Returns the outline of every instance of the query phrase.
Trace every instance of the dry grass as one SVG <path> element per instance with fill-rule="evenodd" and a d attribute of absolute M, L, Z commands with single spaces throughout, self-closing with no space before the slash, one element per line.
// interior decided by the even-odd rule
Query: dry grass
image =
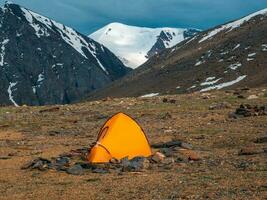
<path fill-rule="evenodd" d="M 238 99 L 231 93 L 213 92 L 207 100 L 202 94 L 192 94 L 166 97 L 176 100 L 176 104 L 162 103 L 162 96 L 148 99 L 132 98 L 92 102 L 63 106 L 59 106 L 59 110 L 48 112 L 39 111 L 55 107 L 22 107 L 18 108 L 6 107 L 0 108 L 0 199 L 208 199 L 267 199 L 267 172 L 266 153 L 248 156 L 238 156 L 238 152 L 241 148 L 249 146 L 263 148 L 265 144 L 256 144 L 252 142 L 267 131 L 267 116 L 238 119 L 228 119 L 228 113 L 234 110 L 240 103 L 261 104 L 266 104 L 266 97 L 262 96 L 255 100 Z M 180 139 L 192 144 L 202 157 L 201 161 L 178 164 L 169 169 L 149 170 L 138 174 L 134 173 L 124 173 L 120 175 L 113 173 L 103 175 L 90 173 L 80 176 L 74 176 L 54 171 L 41 172 L 37 171 L 24 171 L 20 169 L 21 165 L 36 157 L 50 158 L 77 148 L 86 147 L 95 140 L 99 129 L 108 117 L 120 111 L 125 112 L 136 118 L 146 132 L 151 143 L 176 139 Z M 217 102 L 227 102 L 232 105 L 230 109 L 209 110 L 209 105 Z M 246 93 L 256 94 L 260 93 L 262 89 L 254 89 Z M 166 113 L 170 114 L 171 118 L 164 118 Z"/>

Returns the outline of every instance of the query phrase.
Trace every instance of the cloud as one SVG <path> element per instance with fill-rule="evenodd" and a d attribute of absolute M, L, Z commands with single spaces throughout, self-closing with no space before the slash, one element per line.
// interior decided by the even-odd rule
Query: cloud
<path fill-rule="evenodd" d="M 235 19 L 253 12 L 267 7 L 267 0 L 252 0 L 248 1 L 240 0 L 179 0 L 97 0 L 99 1 L 91 0 L 28 0 L 13 0 L 14 3 L 17 3 L 56 20 L 72 27 L 86 34 L 88 34 L 109 23 L 114 22 L 120 22 L 132 25 L 142 26 L 157 27 L 167 26 L 174 27 L 192 27 L 204 29 Z M 3 5 L 4 0 L 0 0 Z"/>

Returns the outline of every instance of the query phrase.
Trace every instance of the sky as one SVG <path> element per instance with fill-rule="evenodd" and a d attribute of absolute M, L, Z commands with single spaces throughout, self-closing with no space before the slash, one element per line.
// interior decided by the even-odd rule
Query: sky
<path fill-rule="evenodd" d="M 14 0 L 11 2 L 16 3 L 64 24 L 72 27 L 82 33 L 87 35 L 108 24 L 114 22 L 118 22 L 136 26 L 151 27 L 165 27 L 188 28 L 198 28 L 204 30 L 212 27 L 241 17 L 262 9 L 267 8 L 267 0 Z M 6 0 L 0 0 L 0 4 L 3 5 Z"/>

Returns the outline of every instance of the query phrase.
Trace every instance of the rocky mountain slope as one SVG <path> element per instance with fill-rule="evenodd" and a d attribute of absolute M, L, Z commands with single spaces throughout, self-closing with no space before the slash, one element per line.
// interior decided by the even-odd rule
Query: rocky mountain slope
<path fill-rule="evenodd" d="M 108 96 L 152 96 L 160 94 L 177 93 L 183 93 L 199 91 L 204 92 L 216 89 L 224 89 L 248 86 L 249 87 L 255 87 L 267 84 L 267 22 L 267 8 L 240 19 L 211 29 L 197 35 L 192 38 L 180 43 L 176 46 L 166 50 L 159 54 L 152 57 L 149 61 L 127 76 L 111 85 L 111 86 L 93 94 L 92 98 L 98 98 Z"/>
<path fill-rule="evenodd" d="M 103 87 L 112 81 L 123 76 L 129 71 L 117 57 L 102 45 L 68 27 L 47 18 L 20 6 L 10 3 L 6 3 L 0 10 L 0 94 L 0 105 L 21 105 L 25 104 L 30 105 L 59 104 L 69 103 L 80 99 L 95 89 Z"/>
<path fill-rule="evenodd" d="M 151 28 L 131 26 L 119 23 L 111 23 L 90 35 L 88 36 L 104 45 L 117 55 L 125 65 L 132 68 L 136 68 L 145 63 L 148 59 L 164 50 L 164 49 L 173 47 L 180 42 L 195 35 L 200 30 L 194 29 L 168 28 Z"/>

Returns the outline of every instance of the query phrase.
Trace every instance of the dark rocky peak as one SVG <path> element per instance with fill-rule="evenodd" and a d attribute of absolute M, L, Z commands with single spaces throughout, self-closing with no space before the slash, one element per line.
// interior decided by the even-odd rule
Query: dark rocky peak
<path fill-rule="evenodd" d="M 94 90 L 105 86 L 111 82 L 123 76 L 129 71 L 115 55 L 102 45 L 89 38 L 69 27 L 15 4 L 9 2 L 4 5 L 0 11 L 1 26 L 0 27 L 0 86 L 0 104 L 9 105 L 9 104 L 20 105 L 26 104 L 31 105 L 60 104 L 69 103 L 80 100 Z"/>
<path fill-rule="evenodd" d="M 190 28 L 191 29 L 187 29 L 184 33 L 184 38 L 190 38 L 200 33 L 202 31 L 198 29 L 194 29 Z"/>
<path fill-rule="evenodd" d="M 176 36 L 176 34 L 175 32 L 165 31 L 161 31 L 160 35 L 158 37 L 157 41 L 148 53 L 147 56 L 147 58 L 150 58 L 160 53 L 167 48 L 173 47 L 172 42 Z M 184 39 L 187 39 L 192 37 L 201 32 L 200 30 L 196 29 L 185 29 L 182 34 L 183 34 Z"/>
<path fill-rule="evenodd" d="M 2 11 L 6 13 L 9 13 L 15 15 L 19 17 L 23 17 L 22 12 L 21 14 L 22 10 L 21 12 L 21 7 L 18 5 L 8 1 L 7 0 L 2 8 Z"/>

